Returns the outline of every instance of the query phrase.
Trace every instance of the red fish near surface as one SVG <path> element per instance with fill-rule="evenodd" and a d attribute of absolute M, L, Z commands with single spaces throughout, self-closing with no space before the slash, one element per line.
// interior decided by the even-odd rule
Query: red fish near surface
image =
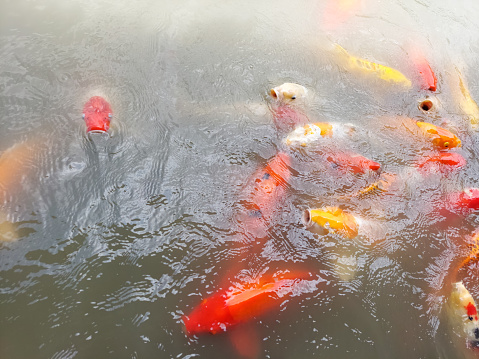
<path fill-rule="evenodd" d="M 291 175 L 289 168 L 290 162 L 290 158 L 286 153 L 280 152 L 273 158 L 269 161 L 267 165 L 256 172 L 250 179 L 250 184 L 246 186 L 247 190 L 245 195 L 247 198 L 243 204 L 246 214 L 245 218 L 241 216 L 244 235 L 248 233 L 252 234 L 256 238 L 266 236 L 268 224 L 267 221 L 277 207 L 277 204 L 284 196 L 289 179 Z"/>
<path fill-rule="evenodd" d="M 449 194 L 444 202 L 446 205 L 446 209 L 447 209 L 453 212 L 466 214 L 478 209 L 479 209 L 479 188 L 470 188 L 463 191 Z"/>
<path fill-rule="evenodd" d="M 456 169 L 458 169 L 466 165 L 466 161 L 463 156 L 458 153 L 454 152 L 439 152 L 424 156 L 422 159 L 416 162 L 416 166 L 420 172 L 425 173 L 440 172 L 438 173 L 447 174 Z"/>
<path fill-rule="evenodd" d="M 325 156 L 326 160 L 334 165 L 341 171 L 347 172 L 349 171 L 355 174 L 365 174 L 369 170 L 377 171 L 382 166 L 378 163 L 358 154 L 345 152 L 333 152 L 335 153 L 330 153 Z"/>
<path fill-rule="evenodd" d="M 94 96 L 89 99 L 85 105 L 83 111 L 83 117 L 85 121 L 87 128 L 87 132 L 107 132 L 109 128 L 112 115 L 112 110 L 110 104 L 103 98 L 99 96 Z"/>
<path fill-rule="evenodd" d="M 436 91 L 437 87 L 437 79 L 429 63 L 424 55 L 423 55 L 418 46 L 409 46 L 409 50 L 408 52 L 409 56 L 412 61 L 416 71 L 418 72 L 420 79 L 420 86 L 424 89 L 432 91 Z"/>
<path fill-rule="evenodd" d="M 183 321 L 188 335 L 208 333 L 215 334 L 225 331 L 234 326 L 251 320 L 257 316 L 265 313 L 277 308 L 283 303 L 286 298 L 290 296 L 298 285 L 309 277 L 309 274 L 294 274 L 288 273 L 257 282 L 231 287 L 226 290 L 220 291 L 205 299 L 187 316 L 183 317 Z"/>

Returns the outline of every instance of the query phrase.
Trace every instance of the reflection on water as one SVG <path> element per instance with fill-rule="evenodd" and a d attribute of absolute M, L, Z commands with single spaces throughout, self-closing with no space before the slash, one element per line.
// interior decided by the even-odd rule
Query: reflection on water
<path fill-rule="evenodd" d="M 458 331 L 451 331 L 442 309 L 450 289 L 449 271 L 464 253 L 463 239 L 477 227 L 477 213 L 446 219 L 435 211 L 449 192 L 478 186 L 477 134 L 471 127 L 471 100 L 479 101 L 478 51 L 479 5 L 473 1 L 460 7 L 446 1 L 392 1 L 363 0 L 335 15 L 330 1 L 286 2 L 233 2 L 199 1 L 169 2 L 55 1 L 3 1 L 0 19 L 0 150 L 2 155 L 18 151 L 18 163 L 3 167 L 0 179 L 10 187 L 1 194 L 0 230 L 14 240 L 0 245 L 1 294 L 0 353 L 4 358 L 238 357 L 226 334 L 189 338 L 183 332 L 181 318 L 207 297 L 225 287 L 225 272 L 233 279 L 253 277 L 268 270 L 304 267 L 317 276 L 316 290 L 289 297 L 278 310 L 254 320 L 251 327 L 261 342 L 261 357 L 276 358 L 343 357 L 376 358 L 432 357 L 453 358 L 468 355 Z M 246 180 L 285 146 L 276 131 L 269 107 L 269 89 L 285 82 L 300 83 L 312 93 L 303 110 L 312 121 L 355 125 L 355 135 L 325 142 L 326 150 L 339 146 L 381 163 L 384 172 L 398 174 L 398 181 L 385 194 L 347 197 L 372 183 L 368 176 L 341 174 L 322 164 L 318 155 L 305 149 L 292 151 L 291 177 L 281 212 L 274 214 L 274 224 L 262 248 L 255 250 L 251 266 L 236 274 L 229 269 L 240 267 L 235 218 Z M 462 148 L 457 149 L 467 164 L 446 176 L 418 174 L 413 165 L 430 144 L 401 125 L 408 117 L 447 128 L 462 140 Z M 419 47 L 437 75 L 438 90 L 434 93 L 414 86 L 406 90 L 360 76 L 342 66 L 331 44 L 338 43 L 351 55 L 397 69 L 414 83 L 419 81 L 407 49 Z M 316 235 L 301 225 L 302 210 L 338 205 L 369 223 L 365 233 L 350 241 L 334 234 Z M 94 95 L 106 98 L 114 110 L 109 137 L 86 134 L 81 115 L 84 102 Z M 464 282 L 474 298 L 479 299 L 477 266 L 471 268 Z M 432 110 L 417 105 L 430 98 Z"/>

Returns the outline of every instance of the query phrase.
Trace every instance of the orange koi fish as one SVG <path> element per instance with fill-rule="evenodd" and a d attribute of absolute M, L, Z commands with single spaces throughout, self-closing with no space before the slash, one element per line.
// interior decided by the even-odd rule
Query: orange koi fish
<path fill-rule="evenodd" d="M 267 233 L 268 221 L 272 214 L 277 208 L 277 203 L 283 198 L 286 191 L 289 179 L 291 175 L 289 167 L 291 161 L 289 156 L 285 153 L 279 152 L 265 167 L 260 169 L 251 177 L 250 182 L 251 186 L 246 186 L 247 190 L 245 195 L 248 199 L 243 204 L 246 216 L 241 216 L 241 224 L 244 228 L 246 233 L 250 233 L 257 237 L 264 237 Z"/>
<path fill-rule="evenodd" d="M 479 320 L 476 303 L 470 293 L 465 287 L 462 281 L 453 283 L 453 288 L 448 302 L 449 308 L 449 315 L 452 322 L 456 324 L 463 333 L 467 342 L 467 347 L 474 349 L 479 349 Z"/>
<path fill-rule="evenodd" d="M 351 239 L 358 235 L 359 227 L 359 223 L 357 218 L 351 214 L 345 212 L 341 209 L 337 207 L 327 207 L 319 209 L 308 209 L 303 212 L 303 224 L 309 229 L 320 234 L 326 234 L 330 231 L 337 233 Z"/>
<path fill-rule="evenodd" d="M 455 275 L 455 279 L 459 273 L 464 270 L 465 270 L 471 265 L 479 262 L 479 231 L 478 230 L 472 237 L 470 241 L 467 245 L 470 250 L 466 258 L 458 265 L 456 270 L 455 271 Z"/>
<path fill-rule="evenodd" d="M 458 153 L 454 152 L 443 152 L 441 151 L 436 153 L 426 155 L 418 161 L 417 161 L 415 165 L 418 170 L 423 173 L 438 173 L 447 174 L 454 170 L 458 169 L 466 165 L 466 161 L 463 156 Z"/>
<path fill-rule="evenodd" d="M 452 148 L 461 146 L 461 141 L 454 134 L 447 130 L 429 123 L 417 121 L 416 124 L 426 136 L 431 140 L 433 144 L 439 148 L 444 149 Z"/>
<path fill-rule="evenodd" d="M 109 128 L 112 115 L 112 110 L 110 104 L 103 98 L 99 96 L 95 96 L 90 98 L 84 106 L 83 113 L 83 118 L 85 121 L 87 128 L 87 132 L 107 132 Z"/>
<path fill-rule="evenodd" d="M 215 334 L 226 331 L 232 327 L 249 321 L 274 309 L 279 307 L 287 298 L 291 296 L 297 287 L 309 277 L 309 274 L 301 273 L 296 273 L 292 274 L 281 274 L 275 275 L 268 279 L 263 279 L 257 282 L 233 286 L 225 290 L 220 291 L 205 299 L 188 315 L 183 317 L 183 321 L 188 335 L 197 335 L 205 333 Z"/>
<path fill-rule="evenodd" d="M 400 85 L 406 88 L 410 88 L 412 86 L 411 81 L 407 78 L 399 71 L 389 67 L 368 61 L 351 55 L 343 48 L 340 45 L 336 44 L 336 48 L 338 52 L 342 54 L 345 60 L 347 68 L 352 71 L 365 74 L 365 75 L 393 84 Z"/>
<path fill-rule="evenodd" d="M 363 198 L 368 196 L 377 194 L 388 191 L 389 189 L 397 179 L 397 175 L 390 173 L 381 173 L 379 180 L 364 188 L 352 194 L 340 196 L 337 198 L 342 199 L 348 199 L 356 197 L 357 198 Z"/>
<path fill-rule="evenodd" d="M 325 155 L 326 160 L 335 166 L 338 170 L 346 172 L 351 172 L 355 174 L 365 174 L 368 170 L 377 171 L 380 169 L 381 165 L 378 163 L 358 154 L 347 152 L 336 152 Z"/>

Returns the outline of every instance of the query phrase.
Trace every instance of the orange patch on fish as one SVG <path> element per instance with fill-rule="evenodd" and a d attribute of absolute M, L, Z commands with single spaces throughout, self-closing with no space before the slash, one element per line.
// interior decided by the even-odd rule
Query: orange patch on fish
<path fill-rule="evenodd" d="M 440 148 L 445 149 L 457 147 L 461 147 L 461 141 L 454 134 L 447 130 L 429 123 L 418 121 L 417 120 L 416 124 L 426 136 L 426 137 L 430 139 L 434 145 Z"/>

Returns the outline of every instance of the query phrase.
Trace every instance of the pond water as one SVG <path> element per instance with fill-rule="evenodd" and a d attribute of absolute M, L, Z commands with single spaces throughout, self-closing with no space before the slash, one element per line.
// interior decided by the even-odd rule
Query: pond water
<path fill-rule="evenodd" d="M 308 270 L 315 279 L 308 290 L 287 298 L 274 310 L 247 323 L 259 342 L 259 358 L 454 358 L 472 356 L 458 330 L 451 330 L 443 311 L 450 287 L 449 272 L 464 251 L 463 241 L 479 224 L 478 213 L 441 220 L 432 215 L 431 206 L 441 203 L 444 193 L 479 186 L 478 138 L 460 104 L 459 76 L 463 78 L 473 99 L 479 103 L 479 3 L 475 1 L 417 0 L 400 1 L 358 0 L 335 16 L 331 1 L 120 1 L 11 1 L 3 0 L 0 13 L 0 153 L 20 145 L 18 163 L 1 169 L 0 179 L 11 174 L 7 195 L 1 197 L 2 223 L 17 240 L 0 244 L 0 357 L 6 358 L 240 358 L 226 333 L 193 337 L 186 336 L 181 319 L 203 300 L 225 286 L 225 275 L 233 282 L 276 270 Z M 275 212 L 268 239 L 258 248 L 249 248 L 254 258 L 237 275 L 229 269 L 238 267 L 237 227 L 234 220 L 250 176 L 285 147 L 272 122 L 269 89 L 285 82 L 299 83 L 311 91 L 304 110 L 313 122 L 352 123 L 360 130 L 339 145 L 381 163 L 384 171 L 399 174 L 399 183 L 384 195 L 346 200 L 337 199 L 371 184 L 369 176 L 341 175 L 318 165 L 316 155 L 305 150 L 292 151 L 291 179 L 280 209 Z M 404 116 L 450 128 L 463 142 L 457 151 L 468 164 L 445 177 L 439 174 L 423 177 L 415 172 L 412 164 L 430 145 L 398 126 Z M 399 70 L 417 84 L 409 48 L 419 49 L 428 60 L 438 79 L 438 90 L 434 93 L 414 85 L 407 91 L 357 75 L 343 67 L 331 47 L 337 42 L 352 54 Z M 358 214 L 370 223 L 369 229 L 351 241 L 334 234 L 320 235 L 308 231 L 300 221 L 303 209 L 334 205 Z M 105 96 L 114 110 L 110 136 L 86 135 L 82 112 L 84 103 L 93 95 Z M 478 266 L 469 270 L 464 283 L 475 299 L 479 300 Z M 435 103 L 434 111 L 421 111 L 417 104 L 428 97 Z"/>

